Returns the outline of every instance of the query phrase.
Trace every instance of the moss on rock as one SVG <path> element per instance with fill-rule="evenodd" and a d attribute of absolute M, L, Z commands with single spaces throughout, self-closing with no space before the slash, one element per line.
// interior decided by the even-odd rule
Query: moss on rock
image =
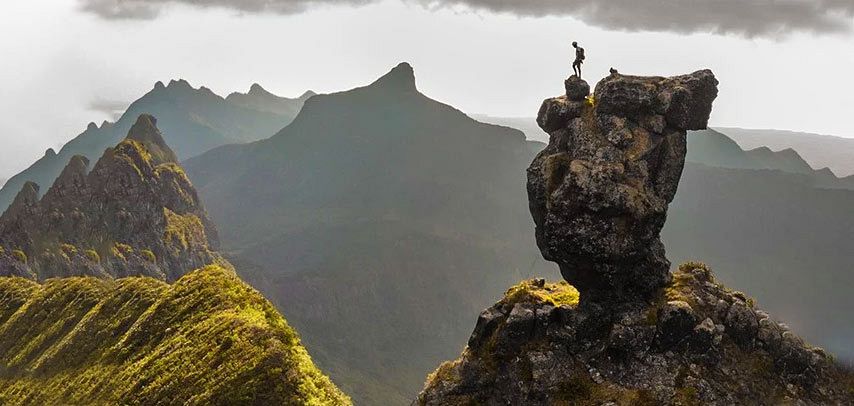
<path fill-rule="evenodd" d="M 146 277 L 133 277 L 109 281 L 89 277 L 52 279 L 40 285 L 22 278 L 0 278 L 0 405 L 37 404 L 274 404 L 333 405 L 350 404 L 349 398 L 317 369 L 296 333 L 266 299 L 239 279 L 233 271 L 219 266 L 209 266 L 186 275 L 171 285 Z"/>

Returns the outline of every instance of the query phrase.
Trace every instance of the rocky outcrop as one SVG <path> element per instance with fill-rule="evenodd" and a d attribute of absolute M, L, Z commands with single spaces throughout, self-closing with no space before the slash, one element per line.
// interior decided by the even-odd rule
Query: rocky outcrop
<path fill-rule="evenodd" d="M 854 376 L 836 365 L 824 351 L 806 344 L 786 327 L 755 308 L 753 302 L 742 293 L 730 291 L 716 282 L 708 268 L 700 263 L 684 264 L 666 288 L 658 292 L 651 304 L 612 309 L 590 302 L 579 303 L 568 285 L 528 281 L 510 290 L 504 299 L 481 314 L 467 347 L 458 360 L 442 364 L 429 378 L 416 403 L 423 405 L 500 405 L 615 404 L 619 405 L 848 404 L 854 389 Z"/>
<path fill-rule="evenodd" d="M 430 376 L 416 403 L 422 405 L 562 405 L 616 405 L 849 404 L 854 392 L 854 374 L 836 364 L 823 350 L 810 346 L 764 312 L 756 309 L 752 300 L 717 283 L 708 267 L 700 263 L 686 263 L 671 275 L 659 234 L 665 220 L 668 203 L 673 199 L 685 159 L 686 130 L 705 128 L 718 84 L 709 70 L 671 78 L 645 78 L 619 75 L 615 71 L 597 85 L 593 96 L 582 97 L 584 85 L 577 78 L 566 81 L 568 95 L 544 101 L 537 121 L 551 135 L 549 144 L 528 168 L 528 191 L 538 245 L 545 258 L 557 262 L 567 283 L 550 284 L 541 279 L 524 282 L 510 289 L 502 300 L 482 313 L 460 359 L 444 363 Z"/>
<path fill-rule="evenodd" d="M 141 115 L 130 130 L 126 139 L 113 148 L 109 148 L 88 173 L 89 160 L 82 156 L 74 156 L 40 200 L 38 184 L 27 183 L 0 219 L 0 274 L 42 279 L 60 276 L 87 275 L 105 277 L 144 275 L 172 281 L 189 271 L 221 260 L 214 250 L 217 244 L 217 232 L 207 216 L 191 183 L 177 162 L 177 158 L 164 141 L 151 115 Z"/>
<path fill-rule="evenodd" d="M 551 135 L 549 144 L 535 159 L 528 170 L 528 190 L 530 207 L 536 226 L 536 241 L 544 257 L 559 264 L 563 277 L 581 291 L 583 300 L 632 300 L 645 298 L 669 281 L 669 266 L 659 234 L 665 222 L 667 207 L 674 197 L 684 163 L 686 148 L 686 131 L 705 128 L 717 90 L 717 81 L 711 71 L 705 70 L 686 75 L 668 78 L 630 76 L 613 73 L 598 83 L 592 96 L 587 96 L 588 84 L 574 76 L 566 81 L 566 95 L 546 100 L 539 111 L 538 124 Z"/>

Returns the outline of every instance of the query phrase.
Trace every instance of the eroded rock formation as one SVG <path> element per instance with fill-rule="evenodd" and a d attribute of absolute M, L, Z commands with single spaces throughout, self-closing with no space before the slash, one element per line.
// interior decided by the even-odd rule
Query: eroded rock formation
<path fill-rule="evenodd" d="M 711 71 L 705 70 L 670 78 L 629 76 L 613 73 L 598 83 L 593 96 L 587 97 L 588 84 L 574 76 L 566 81 L 567 95 L 545 100 L 538 115 L 538 124 L 551 135 L 549 144 L 535 159 L 528 170 L 528 190 L 531 212 L 535 221 L 537 243 L 545 258 L 558 263 L 564 278 L 582 291 L 582 299 L 632 300 L 646 297 L 669 281 L 669 263 L 658 235 L 664 224 L 668 205 L 674 197 L 684 163 L 686 148 L 686 131 L 705 128 L 717 90 L 717 81 Z"/>
<path fill-rule="evenodd" d="M 110 277 L 143 275 L 171 281 L 190 271 L 218 261 L 220 257 L 213 251 L 218 243 L 216 230 L 208 218 L 191 183 L 177 162 L 176 156 L 165 143 L 152 116 L 142 114 L 129 131 L 127 138 L 113 148 L 108 148 L 88 174 L 89 161 L 83 156 L 74 156 L 48 191 L 39 200 L 39 186 L 31 182 L 25 184 L 11 205 L 0 217 L 0 276 L 9 275 L 40 279 L 79 275 Z"/>
<path fill-rule="evenodd" d="M 443 364 L 429 377 L 416 403 L 422 405 L 622 405 L 849 404 L 854 388 L 854 374 L 838 365 L 820 348 L 812 347 L 760 309 L 745 294 L 727 289 L 716 281 L 708 267 L 701 263 L 684 263 L 672 276 L 659 236 L 669 202 L 673 199 L 685 160 L 686 130 L 705 127 L 718 84 L 709 70 L 671 78 L 627 77 L 614 72 L 598 84 L 593 97 L 582 97 L 585 85 L 578 79 L 566 81 L 568 95 L 544 101 L 537 121 L 551 136 L 549 146 L 537 156 L 528 171 L 528 191 L 538 244 L 545 258 L 557 262 L 566 281 L 551 285 L 542 279 L 526 281 L 510 289 L 502 300 L 481 313 L 461 358 Z"/>
<path fill-rule="evenodd" d="M 504 299 L 482 313 L 465 350 L 458 360 L 444 363 L 429 377 L 417 403 L 423 405 L 561 405 L 623 405 L 848 404 L 854 387 L 854 376 L 834 363 L 822 349 L 810 346 L 763 311 L 755 309 L 752 300 L 717 283 L 706 266 L 694 263 L 681 266 L 668 286 L 659 292 L 652 303 L 613 309 L 590 302 L 579 304 L 577 294 L 567 283 L 550 284 L 540 280 L 527 281 L 509 290 Z"/>

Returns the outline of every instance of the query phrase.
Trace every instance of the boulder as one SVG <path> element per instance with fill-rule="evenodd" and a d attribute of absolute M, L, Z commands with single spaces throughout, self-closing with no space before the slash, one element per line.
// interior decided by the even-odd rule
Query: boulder
<path fill-rule="evenodd" d="M 573 75 L 566 79 L 565 82 L 566 96 L 572 101 L 583 101 L 590 93 L 590 85 L 585 81 L 577 76 Z"/>

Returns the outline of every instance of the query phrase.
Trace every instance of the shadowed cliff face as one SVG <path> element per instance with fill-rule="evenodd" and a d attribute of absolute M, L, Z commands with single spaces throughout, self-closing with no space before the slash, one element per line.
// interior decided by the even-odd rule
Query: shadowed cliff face
<path fill-rule="evenodd" d="M 673 78 L 628 76 L 615 73 L 597 83 L 593 97 L 587 97 L 588 84 L 574 76 L 566 81 L 567 95 L 545 100 L 538 115 L 538 124 L 551 135 L 549 144 L 534 160 L 528 170 L 528 190 L 531 212 L 536 224 L 536 240 L 544 257 L 559 264 L 562 275 L 582 292 L 582 299 L 633 299 L 646 297 L 669 281 L 669 267 L 659 235 L 664 223 L 668 205 L 674 197 L 684 164 L 686 149 L 686 130 L 705 129 L 717 90 L 717 81 L 711 71 L 705 70 Z"/>
<path fill-rule="evenodd" d="M 217 234 L 200 203 L 194 188 L 180 166 L 174 153 L 165 143 L 152 116 L 142 114 L 130 130 L 126 139 L 113 148 L 108 149 L 88 174 L 89 160 L 82 156 L 74 156 L 42 199 L 38 199 L 39 185 L 28 182 L 0 218 L 0 274 L 40 279 L 81 275 L 117 277 L 143 275 L 171 281 L 191 270 L 219 261 L 219 255 L 212 251 L 216 248 Z"/>

